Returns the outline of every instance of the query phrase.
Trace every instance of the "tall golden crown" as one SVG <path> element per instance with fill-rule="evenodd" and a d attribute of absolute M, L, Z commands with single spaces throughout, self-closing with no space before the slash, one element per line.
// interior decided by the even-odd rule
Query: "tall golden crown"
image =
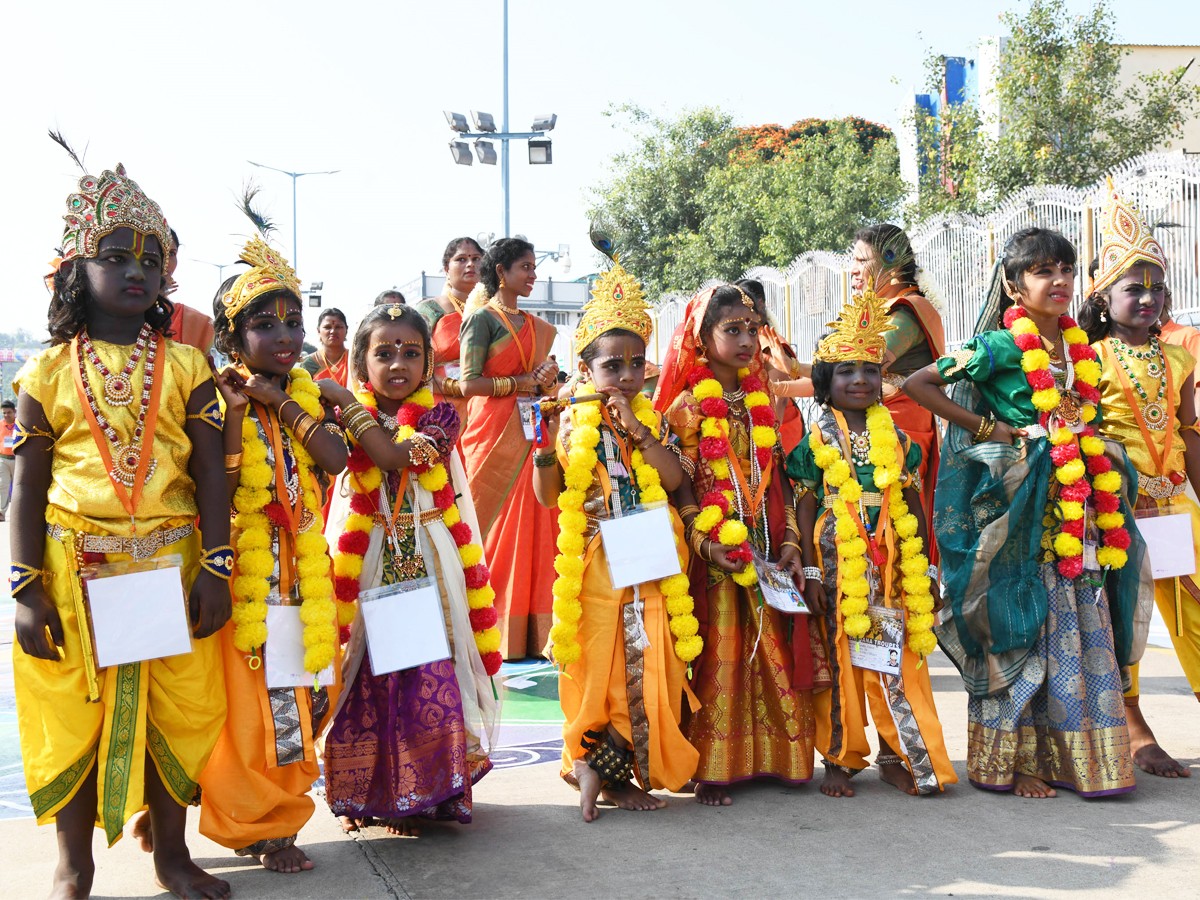
<path fill-rule="evenodd" d="M 1136 208 L 1117 193 L 1111 177 L 1107 178 L 1107 195 L 1102 212 L 1101 245 L 1099 256 L 1099 266 L 1092 285 L 1092 291 L 1101 291 L 1111 286 L 1133 265 L 1140 262 L 1152 263 L 1166 271 L 1167 265 L 1165 253 Z"/>
<path fill-rule="evenodd" d="M 240 259 L 252 266 L 238 277 L 229 291 L 223 295 L 222 302 L 227 319 L 231 322 L 243 310 L 257 298 L 272 291 L 281 290 L 289 291 L 299 297 L 300 293 L 300 281 L 286 258 L 272 248 L 257 235 L 246 243 L 240 255 Z"/>
<path fill-rule="evenodd" d="M 889 301 L 877 295 L 869 284 L 863 294 L 855 297 L 843 307 L 837 320 L 827 324 L 833 330 L 819 342 L 815 359 L 825 362 L 862 361 L 882 364 L 886 348 L 885 333 L 895 330 L 888 313 Z"/>
<path fill-rule="evenodd" d="M 89 259 L 97 257 L 100 240 L 117 229 L 127 227 L 158 239 L 164 257 L 173 247 L 169 226 L 159 205 L 149 198 L 136 182 L 127 177 L 124 167 L 118 163 L 115 170 L 104 170 L 99 177 L 87 174 L 80 178 L 76 190 L 67 198 L 62 253 L 63 261 L 75 258 Z"/>
<path fill-rule="evenodd" d="M 591 298 L 583 309 L 583 316 L 576 330 L 574 340 L 576 354 L 581 354 L 585 348 L 604 333 L 613 329 L 623 329 L 638 335 L 647 343 L 654 328 L 642 287 L 636 278 L 629 274 L 617 260 L 613 266 L 597 278 L 591 293 Z"/>

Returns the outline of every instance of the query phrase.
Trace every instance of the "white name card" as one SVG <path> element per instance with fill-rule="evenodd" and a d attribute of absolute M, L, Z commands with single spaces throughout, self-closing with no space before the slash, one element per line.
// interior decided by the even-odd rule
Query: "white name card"
<path fill-rule="evenodd" d="M 1169 578 L 1195 574 L 1196 568 L 1191 517 L 1188 512 L 1145 517 L 1136 516 L 1136 524 L 1146 544 L 1151 564 L 1153 579 Z"/>
<path fill-rule="evenodd" d="M 790 572 L 783 570 L 773 563 L 755 554 L 754 563 L 758 577 L 759 585 L 764 601 L 770 606 L 782 612 L 794 614 L 808 614 L 809 610 L 803 595 L 796 586 Z"/>
<path fill-rule="evenodd" d="M 622 588 L 658 580 L 681 572 L 668 505 L 659 505 L 654 507 L 640 508 L 617 518 L 611 518 L 600 521 L 600 532 L 608 563 L 613 588 Z"/>
<path fill-rule="evenodd" d="M 305 648 L 303 640 L 304 626 L 300 617 L 302 607 L 269 605 L 267 611 L 268 638 L 265 647 L 265 669 L 266 687 L 271 688 L 312 687 L 314 683 L 314 674 L 305 670 L 304 663 Z M 332 663 L 316 675 L 316 682 L 323 686 L 334 684 L 334 664 Z"/>
<path fill-rule="evenodd" d="M 866 611 L 871 623 L 868 633 L 859 639 L 848 638 L 851 663 L 855 667 L 868 669 L 891 675 L 899 675 L 903 655 L 904 633 L 903 613 L 900 609 L 871 606 Z"/>
<path fill-rule="evenodd" d="M 372 672 L 377 676 L 449 658 L 451 654 L 440 597 L 435 582 L 427 578 L 368 590 L 359 594 Z"/>
<path fill-rule="evenodd" d="M 116 563 L 97 568 L 97 576 L 86 580 L 86 585 L 96 657 L 98 667 L 108 667 L 190 653 L 192 649 L 190 626 L 180 567 L 176 565 L 109 575 L 103 573 L 131 564 Z"/>

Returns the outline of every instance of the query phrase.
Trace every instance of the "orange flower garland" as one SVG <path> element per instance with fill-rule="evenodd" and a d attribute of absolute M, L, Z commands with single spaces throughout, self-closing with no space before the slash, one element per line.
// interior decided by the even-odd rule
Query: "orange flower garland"
<path fill-rule="evenodd" d="M 474 638 L 488 676 L 498 673 L 502 660 L 499 650 L 501 640 L 488 569 L 482 560 L 482 547 L 474 542 L 470 526 L 461 519 L 454 489 L 443 462 L 413 466 L 409 469 L 431 494 L 458 549 L 466 583 L 466 592 Z M 380 505 L 376 494 L 384 488 L 382 472 L 362 447 L 353 441 L 347 467 L 353 492 L 349 515 L 334 558 L 335 591 L 339 604 L 339 623 L 345 627 L 353 620 L 365 553 Z M 397 444 L 411 437 L 421 419 L 434 405 L 433 395 L 427 387 L 414 392 L 397 412 L 398 427 L 394 439 Z M 373 416 L 378 417 L 378 406 L 373 392 L 369 388 L 355 394 L 357 398 Z"/>
<path fill-rule="evenodd" d="M 1058 318 L 1071 368 L 1066 389 L 1074 389 L 1082 401 L 1079 413 L 1083 423 L 1077 434 L 1056 413 L 1063 399 L 1049 368 L 1049 357 L 1035 323 L 1021 307 L 1015 305 L 1005 312 L 1004 322 L 1022 353 L 1021 366 L 1033 391 L 1032 401 L 1049 436 L 1056 479 L 1060 485 L 1057 510 L 1061 525 L 1051 539 L 1061 576 L 1074 579 L 1083 573 L 1083 547 L 1086 504 L 1090 497 L 1097 513 L 1097 525 L 1102 531 L 1102 546 L 1097 549 L 1097 563 L 1103 568 L 1119 569 L 1125 565 L 1130 539 L 1120 508 L 1121 477 L 1104 454 L 1104 445 L 1090 424 L 1096 418 L 1101 369 L 1096 352 L 1088 343 L 1086 334 L 1069 315 Z"/>
<path fill-rule="evenodd" d="M 701 499 L 701 508 L 692 525 L 716 543 L 737 548 L 727 558 L 744 563 L 744 568 L 731 576 L 740 586 L 750 586 L 757 582 L 747 525 L 735 516 L 735 497 L 730 458 L 732 454 L 729 439 L 729 404 L 724 398 L 724 389 L 707 366 L 698 366 L 688 376 L 689 385 L 703 415 L 700 431 L 699 456 L 709 468 L 714 478 L 712 489 Z M 778 439 L 775 429 L 775 415 L 761 379 L 742 368 L 738 373 L 751 423 L 751 439 L 759 467 L 765 477 L 773 459 L 773 449 Z"/>

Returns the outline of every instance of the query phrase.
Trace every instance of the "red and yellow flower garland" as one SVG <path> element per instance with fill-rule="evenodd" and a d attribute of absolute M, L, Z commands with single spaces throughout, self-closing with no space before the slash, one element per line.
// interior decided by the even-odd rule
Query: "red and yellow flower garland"
<path fill-rule="evenodd" d="M 274 569 L 271 532 L 272 521 L 267 509 L 272 502 L 270 487 L 274 480 L 273 468 L 267 463 L 267 449 L 253 418 L 248 415 L 242 420 L 242 463 L 234 498 L 237 572 L 231 583 L 233 598 L 234 646 L 243 653 L 254 653 L 267 641 L 267 597 L 270 590 L 269 579 Z M 328 667 L 334 659 L 337 639 L 328 547 L 322 532 L 322 512 L 313 471 L 314 461 L 301 442 L 293 438 L 289 443 L 296 463 L 303 508 L 315 518 L 315 526 L 294 536 L 296 564 L 305 650 L 304 663 L 306 672 L 317 673 Z M 320 392 L 307 371 L 296 367 L 290 374 L 287 392 L 306 414 L 319 421 L 325 416 L 319 401 Z"/>
<path fill-rule="evenodd" d="M 1014 305 L 1005 313 L 1004 324 L 1012 332 L 1016 346 L 1022 351 L 1021 366 L 1033 391 L 1032 401 L 1049 436 L 1056 479 L 1061 486 L 1058 498 L 1059 529 L 1052 539 L 1059 574 L 1067 578 L 1076 578 L 1083 573 L 1083 545 L 1085 522 L 1085 505 L 1090 497 L 1097 513 L 1097 526 L 1102 530 L 1102 544 L 1097 551 L 1097 562 L 1103 568 L 1119 569 L 1125 565 L 1130 539 L 1120 507 L 1121 477 L 1104 454 L 1104 444 L 1090 424 L 1096 417 L 1101 369 L 1096 352 L 1088 343 L 1086 334 L 1070 316 L 1059 317 L 1064 343 L 1074 369 L 1074 388 L 1083 402 L 1080 410 L 1083 426 L 1078 436 L 1052 413 L 1060 406 L 1062 398 L 1049 367 L 1050 360 L 1036 325 L 1023 308 Z"/>
<path fill-rule="evenodd" d="M 487 674 L 496 675 L 502 662 L 500 633 L 489 572 L 482 560 L 482 547 L 474 542 L 470 526 L 462 520 L 456 501 L 456 494 L 444 464 L 439 461 L 431 465 L 415 465 L 410 468 L 421 485 L 433 495 L 434 502 L 458 549 L 466 584 L 466 594 L 475 642 Z M 382 472 L 362 447 L 354 442 L 348 458 L 349 482 L 354 492 L 350 500 L 350 511 L 334 559 L 334 583 L 338 604 L 338 621 L 345 628 L 354 620 L 363 563 L 378 510 L 376 494 L 383 484 Z M 432 393 L 427 387 L 414 391 L 397 412 L 398 427 L 394 439 L 398 445 L 412 436 L 422 416 L 435 405 Z M 373 416 L 378 417 L 378 407 L 374 393 L 369 388 L 357 393 L 356 397 Z"/>
<path fill-rule="evenodd" d="M 714 478 L 712 489 L 701 499 L 701 508 L 692 525 L 718 544 L 738 548 L 726 555 L 729 559 L 744 563 L 743 569 L 731 576 L 741 586 L 752 586 L 757 580 L 747 525 L 735 516 L 735 497 L 730 464 L 731 451 L 729 439 L 729 404 L 724 398 L 724 389 L 709 367 L 699 365 L 688 375 L 688 383 L 703 415 L 700 431 L 699 456 L 709 468 Z M 764 478 L 771 464 L 773 449 L 778 439 L 775 429 L 775 414 L 761 380 L 746 369 L 739 369 L 740 390 L 745 392 L 745 404 L 750 416 L 752 445 Z"/>
<path fill-rule="evenodd" d="M 552 587 L 554 622 L 550 634 L 554 660 L 561 666 L 573 664 L 581 658 L 582 650 L 577 640 L 578 626 L 583 610 L 579 598 L 582 588 L 587 518 L 583 510 L 587 490 L 591 487 L 598 458 L 596 451 L 600 438 L 599 428 L 602 418 L 598 401 L 588 401 L 570 407 L 572 426 L 569 442 L 568 463 L 564 476 L 565 489 L 559 493 L 559 551 L 554 564 L 558 575 Z M 686 574 L 682 572 L 662 579 L 658 583 L 669 618 L 669 626 L 675 638 L 675 654 L 683 662 L 690 663 L 700 654 L 703 645 Z M 642 503 L 662 503 L 668 500 L 657 470 L 646 462 L 641 451 L 635 447 L 630 458 Z M 631 403 L 637 420 L 657 435 L 659 423 L 649 399 L 639 393 Z M 596 393 L 593 384 L 582 384 L 576 390 L 581 395 Z M 677 541 L 677 551 L 686 561 L 686 549 Z"/>

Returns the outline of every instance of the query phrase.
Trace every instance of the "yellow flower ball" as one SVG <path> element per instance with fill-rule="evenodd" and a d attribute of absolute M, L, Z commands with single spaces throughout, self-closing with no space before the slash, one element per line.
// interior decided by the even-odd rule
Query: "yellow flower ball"
<path fill-rule="evenodd" d="M 270 493 L 264 489 L 253 489 L 246 487 L 239 487 L 235 489 L 234 502 L 235 508 L 241 511 L 256 511 L 262 509 L 270 500 Z"/>
<path fill-rule="evenodd" d="M 909 613 L 914 614 L 923 614 L 932 612 L 934 605 L 934 601 L 932 595 L 928 593 L 923 593 L 907 597 L 905 601 L 905 606 Z"/>
<path fill-rule="evenodd" d="M 1048 368 L 1050 361 L 1049 354 L 1043 349 L 1034 349 L 1023 352 L 1020 363 L 1022 370 L 1027 373 Z"/>
<path fill-rule="evenodd" d="M 850 639 L 858 639 L 864 636 L 868 631 L 870 627 L 870 619 L 865 615 L 860 614 L 845 617 L 843 621 L 843 631 Z"/>
<path fill-rule="evenodd" d="M 564 474 L 564 482 L 567 488 L 572 491 L 584 491 L 591 486 L 593 478 L 593 474 L 590 468 L 573 465 L 569 465 Z"/>
<path fill-rule="evenodd" d="M 569 623 L 574 625 L 580 621 L 582 614 L 582 604 L 576 599 L 568 599 L 557 596 L 553 603 L 553 614 L 558 621 Z"/>
<path fill-rule="evenodd" d="M 901 580 L 901 585 L 903 592 L 907 595 L 913 596 L 928 593 L 930 589 L 930 582 L 928 578 L 924 573 L 919 575 L 905 575 Z"/>
<path fill-rule="evenodd" d="M 856 537 L 848 541 L 841 542 L 838 547 L 838 553 L 841 558 L 865 558 L 868 548 L 866 541 L 860 537 Z"/>
<path fill-rule="evenodd" d="M 1037 326 L 1033 321 L 1026 316 L 1015 320 L 1010 328 L 1011 332 L 1016 335 L 1027 334 L 1038 334 Z"/>
<path fill-rule="evenodd" d="M 477 564 L 482 560 L 483 554 L 482 547 L 478 544 L 472 543 L 459 548 L 459 554 L 464 569 L 469 568 Z"/>
<path fill-rule="evenodd" d="M 586 470 L 590 478 L 592 468 L 597 464 L 597 455 L 595 451 L 589 447 L 577 446 L 573 440 L 571 447 L 568 453 L 568 463 L 569 469 L 575 469 Z"/>
<path fill-rule="evenodd" d="M 578 557 L 570 557 L 559 554 L 555 559 L 554 564 L 554 568 L 559 575 L 564 575 L 570 577 L 577 577 L 581 578 L 584 570 L 583 560 Z"/>
<path fill-rule="evenodd" d="M 239 553 L 236 562 L 239 574 L 248 578 L 266 579 L 270 576 L 274 568 L 274 558 L 268 550 L 252 550 Z"/>
<path fill-rule="evenodd" d="M 908 648 L 919 657 L 923 658 L 934 652 L 937 648 L 937 640 L 935 635 L 930 632 L 922 632 L 924 633 L 914 634 L 910 633 L 907 643 Z"/>
<path fill-rule="evenodd" d="M 1082 420 L 1086 423 L 1090 423 L 1097 417 L 1097 410 L 1095 404 L 1089 403 L 1084 403 L 1080 409 L 1080 413 Z"/>
<path fill-rule="evenodd" d="M 710 469 L 715 479 L 720 480 L 725 480 L 730 478 L 731 473 L 729 463 L 726 457 L 710 461 Z"/>
<path fill-rule="evenodd" d="M 1063 340 L 1067 344 L 1087 344 L 1088 340 L 1086 332 L 1076 325 L 1065 329 L 1062 333 Z"/>
<path fill-rule="evenodd" d="M 345 627 L 351 625 L 356 618 L 357 608 L 357 601 L 339 602 L 337 605 L 337 622 L 340 627 Z"/>
<path fill-rule="evenodd" d="M 323 534 L 315 528 L 295 536 L 295 545 L 297 556 L 324 555 L 328 549 L 328 544 Z"/>
<path fill-rule="evenodd" d="M 686 573 L 679 573 L 662 579 L 659 583 L 659 587 L 663 594 L 669 598 L 680 597 L 686 597 L 690 604 L 691 598 L 687 596 L 690 588 L 690 582 Z"/>
<path fill-rule="evenodd" d="M 902 516 L 894 520 L 893 527 L 897 535 L 903 540 L 912 538 L 917 534 L 918 528 L 918 521 L 914 514 L 906 513 Z"/>
<path fill-rule="evenodd" d="M 839 493 L 840 498 L 848 503 L 853 504 L 857 503 L 860 499 L 862 495 L 862 486 L 855 480 L 847 480 L 842 486 Z"/>
<path fill-rule="evenodd" d="M 559 576 L 553 583 L 552 588 L 552 594 L 557 600 L 561 600 L 575 602 L 578 597 L 582 587 L 581 579 L 563 576 Z"/>
<path fill-rule="evenodd" d="M 456 503 L 452 503 L 447 509 L 443 511 L 442 517 L 442 521 L 447 527 L 451 527 L 461 521 L 461 515 Z"/>
<path fill-rule="evenodd" d="M 1061 558 L 1073 557 L 1081 554 L 1083 549 L 1083 544 L 1079 539 L 1071 535 L 1063 533 L 1060 533 L 1054 536 L 1053 544 L 1056 554 Z"/>
<path fill-rule="evenodd" d="M 643 503 L 650 504 L 656 504 L 664 502 L 669 499 L 665 489 L 658 485 L 642 489 L 641 492 L 641 499 Z"/>
<path fill-rule="evenodd" d="M 842 593 L 844 602 L 853 601 L 860 601 L 865 602 L 868 594 L 868 584 L 866 578 L 861 578 L 850 581 L 844 581 L 841 586 Z"/>
<path fill-rule="evenodd" d="M 1061 401 L 1061 396 L 1059 392 L 1056 388 L 1047 388 L 1033 392 L 1032 397 L 1032 402 L 1035 408 L 1042 412 L 1048 412 L 1057 408 Z"/>
<path fill-rule="evenodd" d="M 572 509 L 565 511 L 561 511 L 559 517 L 559 525 L 561 533 L 580 534 L 587 528 L 587 519 L 585 514 L 579 509 Z"/>
<path fill-rule="evenodd" d="M 370 493 L 378 489 L 382 483 L 382 475 L 378 468 L 372 468 L 372 469 L 354 476 L 363 492 Z"/>
<path fill-rule="evenodd" d="M 1101 367 L 1096 360 L 1085 359 L 1074 364 L 1076 379 L 1090 385 L 1097 385 L 1101 376 Z"/>
<path fill-rule="evenodd" d="M 243 653 L 249 653 L 264 644 L 267 638 L 267 628 L 264 621 L 253 624 L 248 624 L 235 629 L 234 642 L 236 648 Z"/>
<path fill-rule="evenodd" d="M 488 583 L 479 588 L 468 588 L 466 593 L 469 609 L 475 609 L 486 608 L 492 606 L 495 596 L 494 591 Z"/>
<path fill-rule="evenodd" d="M 572 511 L 581 509 L 586 499 L 586 493 L 582 490 L 571 488 L 563 490 L 559 495 L 558 500 L 558 506 L 561 511 Z"/>
<path fill-rule="evenodd" d="M 495 652 L 500 649 L 502 639 L 500 631 L 497 627 L 493 626 L 480 633 L 475 633 L 475 639 L 476 647 L 481 655 Z"/>
<path fill-rule="evenodd" d="M 892 467 L 882 466 L 877 465 L 873 473 L 873 482 L 878 489 L 882 491 L 899 480 L 899 472 Z"/>
<path fill-rule="evenodd" d="M 823 470 L 826 469 L 840 458 L 840 455 L 836 449 L 826 445 L 815 446 L 813 452 L 814 460 L 817 466 Z"/>
<path fill-rule="evenodd" d="M 707 378 L 698 382 L 692 390 L 693 397 L 698 401 L 713 398 L 720 398 L 723 393 L 723 389 L 718 381 L 713 378 Z"/>
<path fill-rule="evenodd" d="M 643 464 L 639 466 L 635 466 L 635 477 L 640 488 L 644 491 L 649 488 L 658 486 L 661 482 L 659 474 L 657 470 L 651 466 Z"/>
<path fill-rule="evenodd" d="M 1055 469 L 1055 477 L 1062 485 L 1070 485 L 1075 483 L 1086 474 L 1086 464 L 1080 459 L 1076 458 Z"/>
<path fill-rule="evenodd" d="M 744 523 L 735 519 L 731 519 L 724 522 L 721 526 L 718 535 L 719 543 L 726 546 L 732 546 L 737 547 L 747 540 L 748 534 L 748 530 Z"/>
<path fill-rule="evenodd" d="M 835 515 L 835 534 L 839 542 L 850 540 L 857 536 L 858 530 L 854 520 L 847 515 Z"/>
<path fill-rule="evenodd" d="M 900 564 L 900 569 L 903 574 L 907 576 L 915 576 L 919 575 L 924 576 L 928 567 L 928 562 L 923 554 L 916 556 L 908 556 L 902 554 L 902 560 Z M 914 537 L 913 541 L 920 540 Z"/>
<path fill-rule="evenodd" d="M 694 615 L 681 615 L 670 618 L 669 626 L 672 633 L 676 638 L 688 637 L 698 633 L 699 625 L 698 621 Z"/>
<path fill-rule="evenodd" d="M 835 488 L 841 488 L 851 476 L 851 471 L 846 461 L 840 458 L 825 470 L 825 477 L 829 485 Z"/>
<path fill-rule="evenodd" d="M 569 556 L 580 556 L 584 553 L 585 547 L 585 542 L 583 536 L 579 534 L 569 534 L 564 531 L 559 534 L 557 541 L 557 546 L 560 552 Z"/>
<path fill-rule="evenodd" d="M 1082 453 L 1089 457 L 1102 455 L 1104 452 L 1104 443 L 1102 439 L 1094 436 L 1085 436 L 1080 439 L 1080 446 Z"/>
<path fill-rule="evenodd" d="M 752 439 L 755 446 L 761 448 L 770 448 L 774 447 L 777 440 L 777 435 L 775 429 L 769 426 L 756 425 L 751 428 L 752 434 Z"/>
<path fill-rule="evenodd" d="M 1125 523 L 1125 517 L 1121 512 L 1117 512 L 1105 513 L 1099 514 L 1096 519 L 1096 524 L 1100 529 L 1105 530 L 1114 528 L 1123 527 Z"/>
<path fill-rule="evenodd" d="M 418 475 L 418 480 L 421 486 L 431 493 L 435 493 L 445 487 L 448 482 L 448 475 L 445 466 L 439 463 L 435 467 L 428 471 Z"/>
<path fill-rule="evenodd" d="M 757 583 L 758 579 L 755 567 L 751 564 L 747 564 L 740 572 L 733 573 L 731 577 L 738 586 L 748 587 Z"/>
<path fill-rule="evenodd" d="M 1083 518 L 1084 514 L 1084 507 L 1082 503 L 1077 501 L 1059 501 L 1059 509 L 1064 521 L 1071 521 Z"/>
<path fill-rule="evenodd" d="M 1119 492 L 1121 487 L 1121 478 L 1119 473 L 1115 469 L 1096 475 L 1093 481 L 1093 486 L 1095 490 L 1113 493 Z"/>
<path fill-rule="evenodd" d="M 722 420 L 711 418 L 704 418 L 701 422 L 700 433 L 701 437 L 714 438 L 722 437 L 724 433 L 721 427 Z"/>
<path fill-rule="evenodd" d="M 667 599 L 666 606 L 668 614 L 671 617 L 691 614 L 694 610 L 694 601 L 687 593 L 680 596 L 674 596 Z"/>
<path fill-rule="evenodd" d="M 862 556 L 842 560 L 839 564 L 840 573 L 843 580 L 856 579 L 863 577 L 867 570 L 867 562 Z"/>
<path fill-rule="evenodd" d="M 1127 563 L 1127 554 L 1125 550 L 1113 547 L 1100 547 L 1097 551 L 1097 562 L 1103 568 L 1121 569 Z"/>
<path fill-rule="evenodd" d="M 935 619 L 931 612 L 922 614 L 912 615 L 907 617 L 907 626 L 910 633 L 929 632 L 933 627 Z"/>
<path fill-rule="evenodd" d="M 744 404 L 748 410 L 757 407 L 766 406 L 770 404 L 770 398 L 764 391 L 753 391 L 748 393 L 744 399 Z"/>
<path fill-rule="evenodd" d="M 589 424 L 577 424 L 571 434 L 571 447 L 573 450 L 577 448 L 590 449 L 596 447 L 600 439 L 599 430 L 596 426 Z"/>
<path fill-rule="evenodd" d="M 269 593 L 269 587 L 266 580 L 266 576 L 253 576 L 239 575 L 233 579 L 232 584 L 234 595 L 241 600 L 249 602 L 264 601 Z"/>
<path fill-rule="evenodd" d="M 327 575 L 322 577 L 312 578 L 300 578 L 299 583 L 299 592 L 303 601 L 322 601 L 330 600 L 333 595 L 332 582 Z M 334 615 L 331 608 L 329 612 L 330 618 Z"/>
<path fill-rule="evenodd" d="M 267 608 L 265 603 L 237 602 L 232 604 L 231 619 L 236 627 L 262 621 L 261 614 Z"/>
<path fill-rule="evenodd" d="M 1049 436 L 1050 443 L 1055 446 L 1060 446 L 1070 443 L 1075 439 L 1075 435 L 1068 428 L 1062 427 L 1058 427 L 1053 430 Z"/>
<path fill-rule="evenodd" d="M 318 556 L 302 557 L 297 560 L 297 573 L 301 579 L 319 577 L 328 578 L 330 568 L 328 559 L 323 555 Z"/>
<path fill-rule="evenodd" d="M 697 635 L 683 638 L 676 640 L 675 649 L 676 656 L 684 663 L 690 663 L 699 656 L 703 649 L 703 640 Z"/>
<path fill-rule="evenodd" d="M 394 436 L 394 440 L 397 444 L 409 439 L 415 434 L 416 430 L 415 428 L 409 425 L 399 425 Z"/>
<path fill-rule="evenodd" d="M 251 489 L 266 489 L 273 483 L 274 475 L 270 467 L 264 464 L 248 464 L 244 462 L 239 475 L 239 486 Z"/>
<path fill-rule="evenodd" d="M 693 527 L 706 534 L 718 525 L 722 520 L 722 514 L 720 508 L 715 506 L 705 506 L 693 521 Z"/>

